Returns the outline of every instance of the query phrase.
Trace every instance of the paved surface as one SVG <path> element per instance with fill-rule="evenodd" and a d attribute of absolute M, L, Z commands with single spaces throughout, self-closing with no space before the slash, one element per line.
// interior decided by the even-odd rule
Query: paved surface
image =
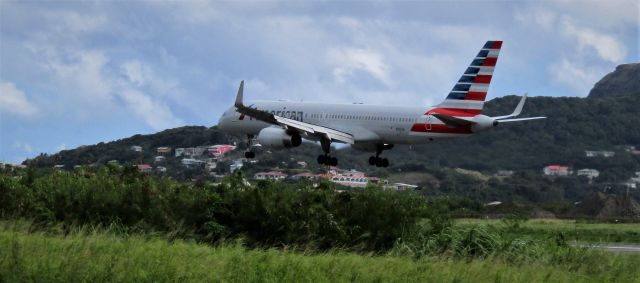
<path fill-rule="evenodd" d="M 576 244 L 576 246 L 583 247 L 593 248 L 596 249 L 600 249 L 612 252 L 637 253 L 640 253 L 640 244 L 635 244 L 615 243 L 611 243 L 609 244 Z"/>

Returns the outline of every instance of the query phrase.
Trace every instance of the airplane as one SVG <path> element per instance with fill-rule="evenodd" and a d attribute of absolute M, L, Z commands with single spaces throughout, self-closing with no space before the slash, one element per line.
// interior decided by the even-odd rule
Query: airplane
<path fill-rule="evenodd" d="M 369 159 L 369 164 L 379 167 L 389 167 L 389 159 L 380 157 L 383 151 L 392 149 L 396 144 L 421 144 L 443 139 L 466 137 L 478 132 L 484 131 L 505 123 L 543 119 L 547 117 L 514 118 L 521 114 L 527 95 L 523 96 L 512 113 L 508 115 L 492 117 L 481 114 L 486 96 L 503 41 L 487 41 L 464 72 L 444 101 L 437 105 L 429 108 L 414 106 L 403 107 L 397 106 L 354 104 L 338 104 L 278 101 L 258 101 L 245 105 L 243 100 L 244 82 L 241 80 L 234 105 L 223 113 L 218 123 L 218 129 L 233 134 L 241 134 L 247 137 L 248 149 L 245 153 L 245 158 L 254 158 L 255 154 L 252 149 L 256 140 L 260 145 L 278 149 L 293 148 L 301 145 L 303 139 L 320 143 L 323 153 L 316 158 L 320 165 L 337 166 L 339 160 L 330 153 L 332 143 L 342 143 L 351 145 L 354 149 L 375 152 Z"/>

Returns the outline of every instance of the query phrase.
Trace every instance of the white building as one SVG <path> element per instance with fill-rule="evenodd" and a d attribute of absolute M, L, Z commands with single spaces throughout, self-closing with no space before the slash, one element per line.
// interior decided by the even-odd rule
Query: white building
<path fill-rule="evenodd" d="M 615 154 L 615 152 L 611 151 L 585 151 L 586 158 L 587 157 L 607 157 L 605 158 L 613 157 Z"/>
<path fill-rule="evenodd" d="M 135 151 L 136 152 L 142 152 L 142 147 L 140 146 L 131 146 L 131 150 Z"/>
<path fill-rule="evenodd" d="M 281 172 L 277 171 L 271 171 L 269 172 L 259 172 L 255 174 L 254 175 L 254 179 L 259 180 L 284 180 L 287 176 L 287 175 Z"/>
<path fill-rule="evenodd" d="M 200 156 L 208 149 L 205 147 L 198 147 L 194 148 L 176 148 L 175 151 L 175 157 L 186 156 L 191 157 L 195 157 Z"/>
<path fill-rule="evenodd" d="M 161 155 L 170 154 L 171 152 L 171 148 L 169 147 L 157 147 L 157 154 Z"/>
<path fill-rule="evenodd" d="M 590 169 L 584 168 L 586 169 L 581 169 L 576 172 L 577 176 L 584 176 L 590 179 L 594 179 L 598 177 L 599 175 L 599 171 L 594 169 Z"/>
<path fill-rule="evenodd" d="M 234 171 L 242 168 L 244 164 L 242 159 L 237 159 L 239 160 L 235 160 L 233 164 L 230 165 L 230 172 L 233 173 Z"/>
<path fill-rule="evenodd" d="M 154 158 L 154 162 L 158 163 L 163 162 L 167 159 L 163 156 L 155 156 Z"/>
<path fill-rule="evenodd" d="M 205 169 L 209 170 L 207 171 L 212 171 L 216 169 L 217 167 L 217 163 L 215 162 L 207 162 L 205 165 Z"/>
<path fill-rule="evenodd" d="M 181 160 L 181 164 L 186 167 L 194 167 L 199 166 L 204 163 L 203 162 L 199 160 L 191 158 L 185 158 Z"/>

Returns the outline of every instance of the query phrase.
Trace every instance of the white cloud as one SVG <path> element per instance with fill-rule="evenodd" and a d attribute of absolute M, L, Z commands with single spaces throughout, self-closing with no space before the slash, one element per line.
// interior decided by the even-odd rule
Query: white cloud
<path fill-rule="evenodd" d="M 11 113 L 26 117 L 30 117 L 35 115 L 39 110 L 31 103 L 27 99 L 26 95 L 22 91 L 18 90 L 14 84 L 10 82 L 0 82 L 0 110 L 3 112 Z"/>
<path fill-rule="evenodd" d="M 108 61 L 104 53 L 100 51 L 90 50 L 74 50 L 73 54 L 65 61 L 65 54 L 58 54 L 48 59 L 44 64 L 45 69 L 49 70 L 54 76 L 53 83 L 66 90 L 71 90 L 67 95 L 76 96 L 77 99 L 97 105 L 103 105 L 104 101 L 113 98 L 111 93 L 113 88 L 112 83 L 104 74 L 104 69 Z"/>
<path fill-rule="evenodd" d="M 527 25 L 532 23 L 544 29 L 549 30 L 555 28 L 556 22 L 558 17 L 557 13 L 551 10 L 543 8 L 529 8 L 531 9 L 517 10 L 515 13 L 515 19 L 521 23 Z"/>
<path fill-rule="evenodd" d="M 329 59 L 335 66 L 333 70 L 334 77 L 339 83 L 343 83 L 356 71 L 363 71 L 387 85 L 391 85 L 392 82 L 389 76 L 389 66 L 384 61 L 383 56 L 375 51 L 355 48 L 346 48 L 336 49 L 334 48 L 329 51 L 328 55 Z"/>
<path fill-rule="evenodd" d="M 128 79 L 132 83 L 137 86 L 142 86 L 147 83 L 149 79 L 152 75 L 150 69 L 147 65 L 142 64 L 139 60 L 132 60 L 128 61 L 121 65 L 122 72 Z"/>
<path fill-rule="evenodd" d="M 581 52 L 585 48 L 593 48 L 597 53 L 601 59 L 614 63 L 619 63 L 625 59 L 627 51 L 623 44 L 614 37 L 604 33 L 598 32 L 594 30 L 586 28 L 581 28 L 576 26 L 567 18 L 565 18 L 562 23 L 564 32 L 578 41 L 578 48 Z"/>
<path fill-rule="evenodd" d="M 18 141 L 17 140 L 14 144 L 14 148 L 26 153 L 32 153 L 33 151 L 32 147 L 29 144 Z"/>
<path fill-rule="evenodd" d="M 154 100 L 147 95 L 137 90 L 131 89 L 121 91 L 120 96 L 130 110 L 140 118 L 144 120 L 148 125 L 157 130 L 175 127 L 184 124 L 180 119 L 176 118 L 168 107 L 160 102 Z"/>
<path fill-rule="evenodd" d="M 587 68 L 582 66 L 578 66 L 570 62 L 566 59 L 563 59 L 560 63 L 554 64 L 549 67 L 549 71 L 553 80 L 570 88 L 579 96 L 586 96 L 597 80 L 601 78 L 604 72 L 591 68 Z"/>
<path fill-rule="evenodd" d="M 50 28 L 62 33 L 68 33 L 72 34 L 79 33 L 90 33 L 107 27 L 108 23 L 107 17 L 103 14 L 92 14 L 90 15 L 78 13 L 74 11 L 55 10 L 53 11 L 46 11 L 45 16 L 52 23 L 54 23 Z"/>

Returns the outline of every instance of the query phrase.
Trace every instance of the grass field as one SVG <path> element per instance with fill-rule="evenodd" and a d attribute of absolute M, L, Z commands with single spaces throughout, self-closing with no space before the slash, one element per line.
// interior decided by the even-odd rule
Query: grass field
<path fill-rule="evenodd" d="M 337 251 L 323 253 L 279 250 L 248 250 L 238 245 L 229 245 L 214 247 L 181 240 L 171 242 L 157 237 L 133 236 L 120 235 L 116 233 L 85 229 L 63 235 L 56 232 L 29 232 L 25 226 L 4 223 L 0 228 L 0 282 L 221 282 L 342 282 L 346 281 L 377 282 L 640 282 L 640 256 L 584 251 L 567 254 L 550 261 L 526 261 L 511 263 L 497 258 L 462 260 L 429 257 L 418 259 L 389 255 L 366 255 Z"/>
<path fill-rule="evenodd" d="M 524 235 L 539 238 L 553 238 L 559 233 L 563 233 L 567 240 L 582 242 L 597 242 L 610 243 L 615 242 L 640 243 L 640 224 L 636 223 L 589 223 L 573 220 L 547 219 L 532 219 L 520 223 L 519 229 L 505 229 L 505 232 L 518 236 Z M 489 219 L 490 220 L 478 219 L 459 219 L 454 222 L 460 226 L 485 225 L 490 225 L 498 227 L 506 225 L 501 220 Z"/>

